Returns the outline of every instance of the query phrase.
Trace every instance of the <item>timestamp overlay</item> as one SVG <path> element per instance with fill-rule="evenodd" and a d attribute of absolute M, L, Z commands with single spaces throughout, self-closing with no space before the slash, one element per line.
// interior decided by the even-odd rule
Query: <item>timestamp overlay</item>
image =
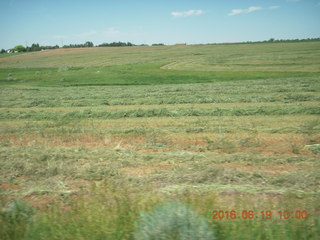
<path fill-rule="evenodd" d="M 224 220 L 224 219 L 228 220 L 241 219 L 239 220 L 262 219 L 267 219 L 278 220 L 276 219 L 285 220 L 293 219 L 302 220 L 307 220 L 310 213 L 309 211 L 305 209 L 297 210 L 267 210 L 269 209 L 263 210 L 252 210 L 248 209 L 242 210 L 221 210 L 217 209 L 212 211 L 212 219 L 215 220 Z"/>

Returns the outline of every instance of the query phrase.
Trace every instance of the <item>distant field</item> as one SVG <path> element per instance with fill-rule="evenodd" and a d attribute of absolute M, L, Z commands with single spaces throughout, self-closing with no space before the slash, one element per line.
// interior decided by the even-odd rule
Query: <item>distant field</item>
<path fill-rule="evenodd" d="M 320 161 L 320 42 L 287 43 L 108 48 L 60 49 L 9 57 L 0 59 L 0 185 L 1 223 L 0 235 L 8 239 L 133 239 L 140 211 L 150 212 L 155 206 L 165 202 L 178 201 L 188 204 L 209 223 L 218 239 L 317 239 L 320 233 Z M 257 214 L 253 219 L 211 219 L 213 210 L 232 211 L 254 210 Z M 292 211 L 292 219 L 280 219 L 278 211 Z M 261 219 L 261 211 L 273 211 L 273 219 Z M 308 219 L 296 219 L 295 214 L 305 210 L 308 214 Z M 24 203 L 32 205 L 35 210 L 31 210 Z M 20 198 L 23 202 L 12 202 Z"/>
<path fill-rule="evenodd" d="M 121 85 L 185 83 L 198 83 L 239 80 L 250 80 L 285 77 L 304 77 L 319 76 L 320 68 L 320 42 L 311 42 L 307 43 L 291 43 L 216 45 L 141 47 L 107 48 L 60 49 L 27 54 L 0 59 L 0 84 L 17 84 L 43 86 L 107 85 Z"/>
<path fill-rule="evenodd" d="M 276 43 L 213 45 L 175 46 L 139 47 L 127 47 L 113 48 L 103 47 L 72 49 L 61 49 L 38 52 L 12 58 L 2 58 L 0 61 L 0 68 L 46 68 L 107 66 L 156 62 L 166 62 L 173 65 L 165 68 L 188 70 L 190 70 L 210 71 L 280 71 L 307 72 L 305 71 L 320 72 L 319 48 L 320 42 L 303 42 L 301 43 Z"/>

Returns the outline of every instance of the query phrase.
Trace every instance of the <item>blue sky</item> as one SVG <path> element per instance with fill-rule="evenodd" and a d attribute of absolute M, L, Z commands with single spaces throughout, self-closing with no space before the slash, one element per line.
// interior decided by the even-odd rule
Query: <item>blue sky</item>
<path fill-rule="evenodd" d="M 95 44 L 117 41 L 129 41 L 136 44 L 147 44 L 158 43 L 173 44 L 183 42 L 190 44 L 269 40 L 270 38 L 281 39 L 312 38 L 320 37 L 320 0 L 186 0 L 124 0 L 120 1 L 98 0 L 0 0 L 0 23 L 1 29 L 0 48 L 10 48 L 20 44 L 25 45 L 35 43 L 42 45 L 58 45 L 91 41 Z"/>

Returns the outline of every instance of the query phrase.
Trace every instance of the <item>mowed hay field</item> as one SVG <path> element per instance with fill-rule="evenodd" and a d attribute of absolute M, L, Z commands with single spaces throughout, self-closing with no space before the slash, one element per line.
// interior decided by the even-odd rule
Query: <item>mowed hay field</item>
<path fill-rule="evenodd" d="M 1 121 L 0 152 L 0 196 L 1 200 L 0 239 L 180 239 L 170 227 L 186 232 L 190 239 L 223 239 L 317 239 L 320 234 L 320 160 L 320 42 L 300 42 L 296 43 L 276 43 L 105 48 L 61 49 L 10 56 L 0 58 L 0 117 Z M 183 218 L 177 220 L 175 213 L 176 209 Z M 215 220 L 213 211 L 222 211 Z M 184 223 L 191 227 L 187 230 L 182 227 Z M 191 223 L 195 218 L 198 224 Z"/>

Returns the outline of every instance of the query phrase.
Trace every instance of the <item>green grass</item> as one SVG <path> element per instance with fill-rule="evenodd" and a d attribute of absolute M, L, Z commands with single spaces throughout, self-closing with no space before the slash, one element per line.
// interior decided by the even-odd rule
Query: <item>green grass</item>
<path fill-rule="evenodd" d="M 143 216 L 159 226 L 165 226 L 166 217 L 156 212 L 169 201 L 189 207 L 181 211 L 199 216 L 208 232 L 213 231 L 216 239 L 316 239 L 319 234 L 319 160 L 318 145 L 320 141 L 320 107 L 319 42 L 180 46 L 116 48 L 66 49 L 40 52 L 0 59 L 0 226 L 0 236 L 4 239 L 133 239 L 140 234 L 151 236 L 142 229 L 149 229 Z M 232 211 L 253 210 L 257 212 L 272 210 L 274 219 L 212 219 L 212 210 Z M 307 210 L 309 219 L 279 219 L 277 211 Z M 180 220 L 172 215 L 173 223 L 183 227 L 187 219 Z"/>
<path fill-rule="evenodd" d="M 275 239 L 317 239 L 319 231 L 319 218 L 314 212 L 319 205 L 313 198 L 304 199 L 304 208 L 299 207 L 302 200 L 292 195 L 284 195 L 280 201 L 259 199 L 254 205 L 244 204 L 242 200 L 248 200 L 255 196 L 251 194 L 234 195 L 232 201 L 222 203 L 215 194 L 186 191 L 177 195 L 165 196 L 156 193 L 150 194 L 135 193 L 127 188 L 127 183 L 105 181 L 98 186 L 94 183 L 89 189 L 84 189 L 72 196 L 61 195 L 59 203 L 52 205 L 45 210 L 39 211 L 30 215 L 30 207 L 20 204 L 19 212 L 14 214 L 15 208 L 9 208 L 6 204 L 6 215 L 1 215 L 0 221 L 5 227 L 0 230 L 3 239 L 103 239 L 141 239 L 140 236 L 146 239 L 172 239 L 176 239 L 182 234 L 188 232 L 195 235 L 194 239 L 200 236 L 212 236 L 212 231 L 216 239 L 264 239 L 268 238 Z M 241 216 L 241 211 L 254 211 L 258 219 L 212 219 L 214 210 L 228 211 L 233 210 Z M 286 211 L 283 209 L 294 209 L 298 211 L 306 210 L 308 214 L 308 219 L 280 219 L 278 211 Z M 272 219 L 262 219 L 260 211 L 272 211 L 273 215 Z M 171 205 L 165 202 L 171 202 L 175 200 L 175 208 L 170 210 Z M 8 229 L 8 218 L 12 219 L 11 224 L 11 229 Z M 157 235 L 152 237 L 157 230 L 161 231 Z M 190 225 L 188 229 L 183 229 L 186 224 Z M 172 215 L 179 210 L 179 215 Z M 169 220 L 172 225 L 165 225 Z M 192 210 L 186 211 L 185 207 Z M 13 228 L 15 232 L 11 232 Z M 179 230 L 179 234 L 175 230 Z"/>
<path fill-rule="evenodd" d="M 66 148 L 29 146 L 31 147 L 2 147 L 0 153 L 3 160 L 1 174 L 3 180 L 10 181 L 22 175 L 31 183 L 17 192 L 26 195 L 43 191 L 63 191 L 68 189 L 66 178 L 93 180 L 102 180 L 109 177 L 117 179 L 127 178 L 128 170 L 132 186 L 136 186 L 143 182 L 167 186 L 191 185 L 204 187 L 214 185 L 229 185 L 237 189 L 237 187 L 246 186 L 261 187 L 255 191 L 281 192 L 290 190 L 294 192 L 298 190 L 311 193 L 318 191 L 320 175 L 317 171 L 319 165 L 316 161 L 316 157 L 298 156 L 293 157 L 289 156 L 266 157 L 255 153 L 229 153 L 219 154 L 211 152 L 203 153 L 187 153 L 175 151 L 164 153 L 141 153 L 127 149 L 122 151 L 100 148 L 93 149 L 82 147 Z M 151 165 L 159 166 L 159 171 L 155 170 L 137 177 L 131 170 L 142 168 L 147 163 Z M 297 171 L 287 172 L 280 172 L 274 176 L 272 168 L 268 171 L 268 166 L 278 166 L 281 170 L 281 165 L 290 166 Z M 243 168 L 230 168 L 229 166 L 245 165 Z M 170 166 L 166 171 L 161 171 L 161 166 Z"/>
<path fill-rule="evenodd" d="M 281 77 L 286 78 L 308 77 L 319 76 L 319 73 L 313 72 L 251 72 L 242 71 L 232 72 L 221 71 L 217 72 L 172 70 L 164 70 L 159 68 L 164 64 L 154 63 L 145 63 L 143 64 L 135 64 L 124 67 L 123 65 L 102 67 L 93 67 L 87 68 L 81 67 L 73 68 L 54 68 L 44 69 L 40 68 L 6 69 L 0 69 L 0 83 L 3 85 L 15 85 L 19 84 L 35 86 L 94 86 L 117 85 L 147 85 L 170 84 L 204 83 L 211 82 L 246 80 L 273 79 Z"/>
<path fill-rule="evenodd" d="M 110 112 L 105 109 L 91 110 L 90 108 L 77 111 L 72 111 L 67 113 L 63 113 L 29 110 L 25 111 L 7 112 L 0 113 L 0 118 L 8 120 L 13 119 L 42 120 L 52 120 L 56 121 L 60 119 L 68 120 L 99 119 L 111 119 L 145 117 L 165 117 L 200 116 L 252 116 L 261 115 L 265 116 L 274 115 L 295 115 L 299 114 L 316 115 L 320 114 L 320 106 L 293 106 L 291 105 L 281 109 L 277 106 L 268 106 L 240 107 L 218 108 L 220 107 L 205 109 L 187 108 L 175 109 L 171 110 L 164 107 L 143 110 L 142 108 L 132 110 L 114 111 Z"/>
<path fill-rule="evenodd" d="M 0 54 L 0 58 L 5 58 L 17 56 L 22 55 L 27 53 L 6 53 L 4 54 Z"/>
<path fill-rule="evenodd" d="M 64 109 L 79 107 L 86 107 L 95 108 L 100 106 L 131 105 L 143 106 L 148 105 L 165 105 L 176 106 L 176 104 L 237 103 L 284 103 L 306 102 L 319 101 L 320 98 L 318 94 L 320 88 L 319 77 L 304 77 L 296 78 L 289 78 L 233 81 L 212 83 L 192 84 L 177 84 L 150 86 L 97 86 L 71 87 L 51 88 L 24 86 L 2 86 L 0 90 L 0 106 L 3 108 L 24 108 L 28 107 L 47 108 L 59 107 Z"/>

